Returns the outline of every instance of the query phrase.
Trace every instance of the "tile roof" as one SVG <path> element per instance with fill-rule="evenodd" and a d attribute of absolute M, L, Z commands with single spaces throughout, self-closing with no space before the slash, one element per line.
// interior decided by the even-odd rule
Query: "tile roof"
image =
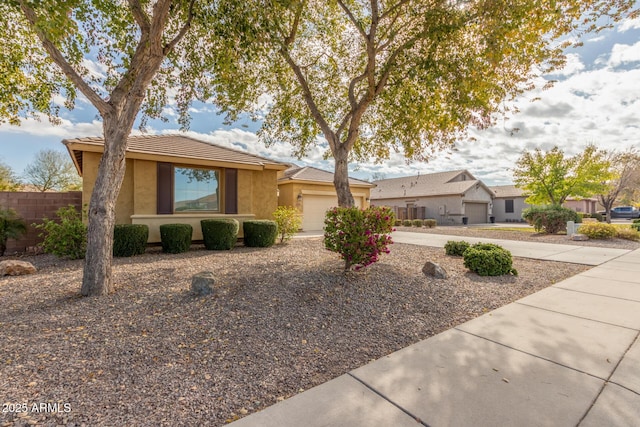
<path fill-rule="evenodd" d="M 373 181 L 378 186 L 371 191 L 371 200 L 402 198 L 424 197 L 450 195 L 460 195 L 478 183 L 484 185 L 466 170 L 452 171 L 421 175 L 396 178 Z M 465 180 L 454 180 L 464 175 L 468 178 Z"/>
<path fill-rule="evenodd" d="M 489 187 L 494 193 L 496 198 L 505 198 L 522 197 L 526 197 L 526 195 L 522 189 L 518 188 L 514 185 L 505 185 L 501 186 L 495 186 Z"/>
<path fill-rule="evenodd" d="M 285 171 L 284 176 L 277 180 L 281 183 L 287 181 L 308 181 L 333 184 L 334 174 L 331 172 L 308 166 L 301 167 L 297 166 L 293 166 Z M 373 187 L 376 185 L 369 182 L 353 178 L 349 178 L 349 184 L 353 186 L 362 186 Z"/>
<path fill-rule="evenodd" d="M 175 134 L 167 135 L 139 135 L 129 136 L 128 141 L 127 153 L 165 157 L 181 158 L 193 162 L 194 160 L 241 164 L 281 170 L 287 167 L 287 164 L 233 149 L 196 139 L 188 136 Z M 74 139 L 66 139 L 62 141 L 69 150 L 76 161 L 81 166 L 78 156 L 89 147 L 94 147 L 95 151 L 102 151 L 105 140 L 101 137 L 86 137 Z"/>

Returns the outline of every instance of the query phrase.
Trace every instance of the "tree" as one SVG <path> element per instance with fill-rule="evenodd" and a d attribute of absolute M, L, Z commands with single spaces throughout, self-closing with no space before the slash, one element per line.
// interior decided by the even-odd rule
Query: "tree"
<path fill-rule="evenodd" d="M 24 176 L 25 180 L 42 192 L 50 190 L 61 191 L 75 190 L 81 188 L 81 182 L 73 164 L 64 153 L 55 150 L 45 149 L 36 153 L 34 161 L 25 167 Z"/>
<path fill-rule="evenodd" d="M 54 100 L 60 95 L 66 98 L 65 107 L 72 108 L 78 91 L 97 109 L 103 123 L 104 151 L 88 209 L 88 241 L 81 292 L 85 295 L 100 295 L 111 291 L 111 268 L 115 204 L 124 177 L 127 140 L 139 112 L 143 112 L 142 126 L 146 117 L 159 117 L 168 99 L 168 91 L 177 88 L 175 97 L 183 126 L 188 123 L 187 109 L 191 99 L 197 96 L 207 97 L 207 93 L 198 90 L 199 85 L 207 86 L 207 75 L 195 69 L 186 54 L 190 50 L 206 50 L 216 33 L 211 23 L 216 21 L 215 8 L 218 3 L 195 0 L 131 0 L 119 2 L 84 0 L 53 1 L 11 0 L 0 3 L 0 39 L 3 45 L 3 53 L 0 58 L 0 122 L 18 124 L 23 116 L 39 117 L 42 112 L 56 123 L 60 107 Z"/>
<path fill-rule="evenodd" d="M 531 195 L 524 201 L 533 205 L 542 205 L 549 204 L 560 207 L 568 197 L 590 197 L 603 191 L 607 186 L 603 183 L 611 178 L 610 165 L 605 152 L 599 150 L 593 145 L 588 145 L 582 153 L 572 157 L 565 157 L 564 152 L 556 146 L 548 152 L 542 152 L 539 148 L 532 152 L 524 152 L 518 160 L 514 169 L 514 181 L 516 186 Z"/>
<path fill-rule="evenodd" d="M 583 32 L 597 30 L 596 22 L 605 15 L 611 23 L 632 9 L 634 1 L 567 0 L 550 2 L 465 1 L 351 0 L 321 1 L 248 0 L 230 5 L 224 45 L 218 48 L 209 62 L 214 69 L 219 65 L 234 69 L 233 73 L 216 72 L 220 90 L 218 96 L 232 117 L 245 109 L 259 115 L 265 106 L 255 101 L 261 93 L 267 95 L 267 111 L 259 136 L 268 144 L 278 141 L 288 141 L 296 147 L 296 154 L 301 158 L 322 134 L 335 163 L 334 183 L 340 206 L 348 207 L 354 204 L 348 181 L 348 162 L 354 159 L 387 159 L 392 151 L 402 151 L 408 159 L 427 159 L 432 151 L 452 144 L 464 136 L 469 125 L 485 128 L 495 122 L 495 113 L 509 110 L 505 103 L 528 88 L 534 77 L 561 67 L 564 63 L 563 49 L 571 43 L 557 40 L 578 39 Z"/>
<path fill-rule="evenodd" d="M 610 152 L 607 156 L 611 166 L 612 179 L 605 183 L 606 187 L 603 192 L 597 195 L 598 201 L 605 208 L 607 223 L 611 223 L 611 209 L 616 202 L 625 191 L 637 188 L 640 184 L 640 176 L 637 171 L 640 170 L 640 156 L 635 148 L 631 148 L 623 152 Z"/>
<path fill-rule="evenodd" d="M 19 217 L 15 210 L 11 209 L 12 208 L 4 209 L 0 208 L 0 256 L 3 256 L 6 250 L 6 244 L 8 239 L 17 239 L 21 236 L 26 233 L 27 229 L 26 224 L 23 219 Z"/>
<path fill-rule="evenodd" d="M 20 185 L 19 181 L 17 177 L 11 167 L 0 161 L 0 191 L 17 191 Z"/>

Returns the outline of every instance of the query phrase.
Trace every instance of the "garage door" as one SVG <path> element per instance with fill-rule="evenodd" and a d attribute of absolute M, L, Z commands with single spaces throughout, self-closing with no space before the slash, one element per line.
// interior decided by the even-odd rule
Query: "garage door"
<path fill-rule="evenodd" d="M 323 230 L 326 211 L 338 205 L 337 196 L 311 195 L 303 195 L 303 220 L 302 229 L 305 231 L 319 231 Z M 360 197 L 355 197 L 355 205 L 359 207 L 362 205 L 362 201 Z"/>
<path fill-rule="evenodd" d="M 465 216 L 468 217 L 468 224 L 476 224 L 487 223 L 487 211 L 488 205 L 484 203 L 465 203 Z"/>

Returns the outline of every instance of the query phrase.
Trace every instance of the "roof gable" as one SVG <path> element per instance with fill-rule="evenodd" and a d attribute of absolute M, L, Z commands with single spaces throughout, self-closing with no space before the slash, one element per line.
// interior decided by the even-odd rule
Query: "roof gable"
<path fill-rule="evenodd" d="M 324 170 L 309 166 L 300 167 L 298 166 L 294 166 L 284 171 L 284 176 L 277 181 L 281 183 L 288 181 L 300 181 L 329 184 L 333 185 L 334 174 Z M 352 186 L 360 186 L 373 187 L 376 185 L 369 182 L 353 178 L 349 178 L 349 184 Z"/>
<path fill-rule="evenodd" d="M 288 165 L 284 163 L 247 153 L 242 151 L 224 147 L 183 135 L 173 134 L 175 135 L 144 135 L 128 136 L 127 158 L 134 158 L 161 161 L 183 162 L 191 165 L 235 167 L 249 169 L 269 169 L 284 170 Z M 80 174 L 82 174 L 82 153 L 86 151 L 97 152 L 104 152 L 104 139 L 100 137 L 85 137 L 87 138 L 67 139 L 62 141 L 69 151 Z"/>
<path fill-rule="evenodd" d="M 486 188 L 482 182 L 476 179 L 471 173 L 465 170 L 452 171 L 421 175 L 387 179 L 373 182 L 378 186 L 371 193 L 371 200 L 382 199 L 428 197 L 447 195 L 461 195 L 477 184 L 480 184 Z"/>
<path fill-rule="evenodd" d="M 514 185 L 505 185 L 501 186 L 493 186 L 489 188 L 494 192 L 496 198 L 510 198 L 523 197 L 527 197 L 523 190 L 519 188 Z"/>

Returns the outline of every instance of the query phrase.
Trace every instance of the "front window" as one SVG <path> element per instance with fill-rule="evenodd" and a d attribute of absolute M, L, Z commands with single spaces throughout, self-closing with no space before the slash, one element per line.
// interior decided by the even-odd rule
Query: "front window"
<path fill-rule="evenodd" d="M 510 200 L 509 199 L 505 200 L 505 213 L 514 213 L 514 200 Z"/>
<path fill-rule="evenodd" d="M 219 172 L 216 170 L 200 168 L 174 167 L 174 212 L 204 211 L 212 211 L 216 212 L 220 210 L 219 199 Z"/>

